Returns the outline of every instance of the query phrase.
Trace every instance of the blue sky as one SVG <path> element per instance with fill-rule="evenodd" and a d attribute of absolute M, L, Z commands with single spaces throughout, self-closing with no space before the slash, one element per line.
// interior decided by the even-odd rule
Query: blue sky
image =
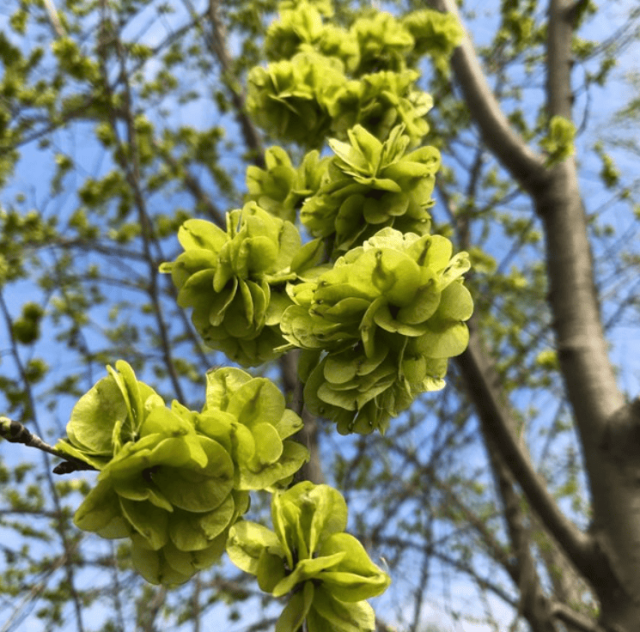
<path fill-rule="evenodd" d="M 34 145 L 25 147 L 13 181 L 0 194 L 0 202 L 7 206 L 19 191 L 28 196 L 23 209 L 34 206 L 56 215 L 63 221 L 77 204 L 73 191 L 80 181 L 72 177 L 65 181 L 66 192 L 50 203 L 48 184 L 51 174 L 51 151 L 43 152 Z M 626 53 L 617 72 L 617 78 L 606 91 L 595 90 L 590 112 L 593 131 L 578 138 L 579 156 L 587 156 L 581 149 L 590 149 L 594 140 L 605 128 L 614 112 L 628 98 L 628 89 L 621 80 L 625 70 L 632 68 L 637 55 L 637 49 Z M 424 622 L 437 623 L 457 632 L 488 632 L 490 628 L 485 625 L 469 623 L 456 624 L 448 613 L 445 595 L 448 590 L 457 599 L 476 600 L 477 595 L 466 580 L 457 579 L 450 586 L 441 578 L 441 597 L 435 590 L 433 599 L 426 602 L 424 608 Z M 54 134 L 53 151 L 60 149 L 72 153 L 87 175 L 103 173 L 109 164 L 92 142 L 88 124 L 76 126 L 72 133 L 62 132 Z M 636 329 L 624 326 L 616 330 L 613 335 L 612 356 L 624 369 L 620 372 L 620 381 L 629 393 L 637 393 L 640 388 L 640 340 Z M 169 123 L 187 122 L 196 127 L 222 122 L 227 126 L 227 135 L 230 141 L 237 135 L 237 128 L 198 103 L 171 110 L 176 120 Z M 65 358 L 63 348 L 49 338 L 38 347 L 38 354 L 44 355 L 53 368 L 70 371 L 75 368 L 75 360 Z M 590 206 L 598 206 L 601 202 L 590 193 L 599 197 L 601 189 L 594 184 L 599 164 L 585 161 L 583 185 Z M 26 282 L 8 288 L 7 295 L 13 314 L 17 314 L 22 303 L 33 296 L 33 287 Z M 624 10 L 618 2 L 615 7 L 607 7 L 608 13 L 598 19 L 598 29 L 613 28 L 624 15 Z M 624 229 L 630 220 L 629 213 L 614 205 L 605 217 Z M 10 361 L 5 352 L 7 345 L 6 332 L 0 327 L 0 351 L 3 355 L 0 372 L 12 373 Z M 381 599 L 382 612 L 393 618 L 400 609 L 391 591 L 388 597 Z M 104 312 L 92 313 L 94 344 L 98 345 L 101 326 L 106 320 Z M 73 400 L 68 397 L 54 412 L 55 421 L 63 425 Z M 507 621 L 511 612 L 496 600 L 489 598 L 489 604 L 497 613 L 497 618 Z M 190 204 L 188 196 L 177 196 L 170 200 L 162 200 L 159 195 L 153 202 L 168 206 Z M 632 177 L 635 165 L 631 158 L 615 153 L 621 168 Z M 477 24 L 478 40 L 491 33 L 489 20 L 481 19 Z M 116 302 L 130 297 L 125 289 L 113 288 L 109 296 L 110 301 Z M 2 447 L 2 455 L 11 460 L 17 452 Z M 158 33 L 151 30 L 144 35 L 152 43 L 157 40 Z M 234 168 L 238 168 L 237 154 L 231 154 L 229 159 Z M 586 104 L 579 99 L 575 110 L 583 111 Z M 237 170 L 238 186 L 242 186 L 242 173 Z M 485 5 L 478 0 L 475 5 L 479 12 Z M 482 615 L 482 605 L 477 601 L 478 615 Z M 433 573 L 437 577 L 440 571 L 436 565 Z M 22 458 L 25 451 L 21 451 L 17 458 Z M 26 358 L 31 352 L 23 350 Z M 478 454 L 474 456 L 479 460 L 484 458 Z M 44 418 L 50 414 L 42 411 Z"/>

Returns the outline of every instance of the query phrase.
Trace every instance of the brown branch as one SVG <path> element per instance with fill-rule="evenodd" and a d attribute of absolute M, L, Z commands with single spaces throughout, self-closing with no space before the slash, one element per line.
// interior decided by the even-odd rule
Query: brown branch
<path fill-rule="evenodd" d="M 252 162 L 259 167 L 265 166 L 261 136 L 245 110 L 245 94 L 236 77 L 233 76 L 232 67 L 233 61 L 228 51 L 226 43 L 226 30 L 220 15 L 220 9 L 218 0 L 210 0 L 208 5 L 207 14 L 211 27 L 211 32 L 206 31 L 203 26 L 203 32 L 206 45 L 219 62 L 221 69 L 221 79 L 229 91 L 237 120 L 245 142 L 252 155 Z M 181 0 L 193 16 L 198 16 L 192 0 Z M 202 20 L 196 20 L 201 24 Z"/>
<path fill-rule="evenodd" d="M 536 209 L 544 223 L 547 240 L 547 263 L 550 286 L 549 299 L 553 314 L 560 363 L 568 394 L 585 447 L 588 470 L 593 453 L 589 448 L 596 444 L 608 418 L 625 404 L 624 397 L 619 390 L 609 358 L 601 321 L 597 292 L 594 281 L 593 263 L 587 228 L 587 218 L 580 194 L 575 160 L 571 157 L 551 170 L 549 185 L 535 194 Z M 549 27 L 547 91 L 550 117 L 558 115 L 570 119 L 573 99 L 570 86 L 573 29 L 568 14 L 569 3 L 564 0 L 552 0 L 550 4 Z"/>
<path fill-rule="evenodd" d="M 479 128 L 485 143 L 502 164 L 526 191 L 530 191 L 539 187 L 541 182 L 545 180 L 544 158 L 532 151 L 520 136 L 516 134 L 502 110 L 487 81 L 469 36 L 465 33 L 464 38 L 461 44 L 454 52 L 451 60 L 456 80 L 460 87 L 472 118 Z M 427 4 L 440 11 L 452 13 L 460 20 L 455 0 L 428 0 Z"/>
<path fill-rule="evenodd" d="M 66 37 L 66 32 L 64 28 L 61 23 L 56 7 L 53 0 L 43 0 L 47 15 L 50 22 L 55 35 L 58 37 Z"/>
<path fill-rule="evenodd" d="M 279 362 L 285 392 L 293 410 L 302 418 L 304 427 L 295 434 L 293 438 L 306 446 L 309 451 L 310 457 L 309 461 L 303 464 L 295 476 L 296 481 L 308 480 L 316 484 L 321 484 L 325 482 L 319 450 L 319 431 L 316 419 L 304 408 L 303 393 L 303 386 L 297 375 L 298 352 L 293 351 L 280 358 Z"/>
<path fill-rule="evenodd" d="M 520 595 L 518 610 L 528 621 L 533 632 L 558 632 L 553 620 L 549 601 L 542 588 L 531 549 L 531 540 L 529 528 L 525 523 L 525 516 L 520 503 L 521 499 L 515 489 L 513 478 L 500 453 L 495 446 L 490 432 L 486 431 L 483 434 L 496 483 L 497 490 L 504 507 L 503 513 L 508 533 L 517 562 L 513 567 L 512 578 L 518 587 Z"/>
<path fill-rule="evenodd" d="M 227 49 L 225 28 L 220 15 L 220 6 L 219 0 L 209 0 L 209 17 L 213 31 L 212 47 L 222 67 L 222 77 L 230 92 L 232 101 L 236 112 L 236 117 L 241 128 L 246 144 L 251 151 L 254 164 L 261 167 L 265 166 L 261 137 L 246 111 L 245 104 L 245 96 L 241 87 L 237 83 L 237 79 L 231 75 L 232 61 Z"/>
<path fill-rule="evenodd" d="M 0 286 L 0 310 L 6 325 L 10 347 L 10 352 L 21 380 L 26 397 L 28 414 L 32 417 L 34 425 L 39 435 L 43 434 L 36 414 L 35 397 L 24 366 L 12 328 L 11 317 Z M 54 527 L 60 538 L 61 543 L 65 553 L 64 558 L 64 570 L 74 610 L 78 632 L 84 632 L 83 613 L 80 598 L 75 583 L 75 577 L 73 561 L 75 557 L 75 546 L 72 546 L 67 534 L 66 520 L 60 519 L 55 521 Z M 45 475 L 51 498 L 58 517 L 63 515 L 59 492 L 49 469 L 50 463 L 49 453 L 42 451 L 42 455 L 45 468 Z"/>
<path fill-rule="evenodd" d="M 444 515 L 452 516 L 454 509 L 460 512 L 465 521 L 476 531 L 490 556 L 505 569 L 510 576 L 514 577 L 515 571 L 515 566 L 509 558 L 506 548 L 489 529 L 486 518 L 481 518 L 466 505 L 462 501 L 451 485 L 435 476 L 438 469 L 436 464 L 431 463 L 427 465 L 421 462 L 413 450 L 407 450 L 398 444 L 390 446 L 391 450 L 413 465 L 426 479 L 423 489 L 436 489 L 442 492 L 446 499 L 443 508 Z"/>
<path fill-rule="evenodd" d="M 638 476 L 638 468 L 624 472 L 617 463 L 606 463 L 600 450 L 603 434 L 609 419 L 626 404 L 616 382 L 601 324 L 585 211 L 580 194 L 575 160 L 571 158 L 550 168 L 513 133 L 496 99 L 489 89 L 468 37 L 454 54 L 452 60 L 454 71 L 473 119 L 479 127 L 488 146 L 505 168 L 531 196 L 538 216 L 543 220 L 547 242 L 547 263 L 550 288 L 549 297 L 562 374 L 582 444 L 594 507 L 594 534 L 588 536 L 582 533 L 562 514 L 525 454 L 518 448 L 506 419 L 495 374 L 474 336 L 468 351 L 458 361 L 479 413 L 490 423 L 498 448 L 536 513 L 578 570 L 596 589 L 601 600 L 604 620 L 637 619 L 640 608 L 631 605 L 630 596 L 640 594 L 640 578 L 635 570 L 640 562 L 640 529 L 630 505 L 638 502 L 633 482 Z M 571 12 L 572 0 L 550 0 L 549 11 L 547 56 L 547 93 L 548 115 L 571 119 L 572 107 L 571 77 L 573 28 Z M 431 6 L 455 12 L 455 0 L 430 0 Z"/>
<path fill-rule="evenodd" d="M 225 215 L 212 201 L 209 195 L 205 192 L 200 183 L 192 174 L 171 155 L 169 151 L 162 151 L 158 143 L 154 141 L 154 146 L 156 150 L 183 181 L 185 186 L 200 206 L 204 209 L 211 220 L 219 227 L 225 228 Z"/>
<path fill-rule="evenodd" d="M 133 99 L 126 67 L 125 54 L 119 36 L 113 35 L 120 68 L 119 80 L 123 86 L 124 105 L 123 114 L 126 130 L 126 145 L 120 140 L 116 114 L 109 111 L 110 123 L 114 136 L 118 139 L 119 149 L 115 156 L 124 172 L 126 181 L 133 195 L 141 230 L 143 254 L 148 264 L 149 279 L 147 292 L 151 301 L 161 344 L 164 363 L 178 400 L 185 402 L 183 390 L 174 365 L 168 328 L 164 318 L 160 301 L 158 283 L 158 265 L 153 256 L 151 250 L 153 231 L 141 185 L 141 171 L 133 113 Z M 108 96 L 113 96 L 108 81 L 108 74 L 104 57 L 101 57 L 100 63 L 103 76 L 104 88 Z M 109 32 L 108 26 L 107 5 L 103 0 L 100 28 L 105 34 Z"/>
<path fill-rule="evenodd" d="M 166 599 L 167 590 L 164 586 L 157 589 L 151 600 L 139 604 L 139 608 L 137 620 L 138 627 L 144 631 L 142 632 L 156 632 L 156 619 Z"/>
<path fill-rule="evenodd" d="M 529 458 L 521 447 L 513 432 L 516 425 L 503 401 L 499 387 L 499 377 L 482 347 L 473 326 L 472 320 L 469 347 L 456 361 L 464 378 L 467 389 L 484 427 L 527 497 L 532 507 L 575 565 L 588 577 L 591 568 L 593 542 L 589 536 L 583 533 L 571 522 L 566 518 L 549 492 L 544 482 L 535 470 Z"/>
<path fill-rule="evenodd" d="M 480 575 L 469 565 L 465 562 L 454 558 L 435 549 L 430 551 L 434 557 L 458 570 L 463 572 L 470 576 L 480 589 L 489 590 L 513 608 L 517 608 L 517 602 L 497 583 L 486 577 Z M 420 548 L 405 540 L 391 537 L 392 538 L 381 538 L 378 544 L 385 544 L 389 546 L 403 546 L 407 548 L 414 548 L 420 550 Z"/>
<path fill-rule="evenodd" d="M 591 1 L 592 0 L 574 0 L 573 4 L 568 8 L 568 16 L 574 28 L 577 24 L 577 22 L 581 16 L 588 7 Z"/>
<path fill-rule="evenodd" d="M 9 442 L 20 444 L 37 449 L 41 451 L 63 459 L 64 463 L 58 465 L 54 468 L 53 472 L 57 474 L 65 474 L 73 471 L 90 470 L 95 470 L 96 468 L 57 449 L 44 442 L 40 437 L 32 433 L 21 423 L 2 416 L 0 419 L 0 436 Z"/>
<path fill-rule="evenodd" d="M 558 603 L 552 604 L 552 612 L 553 616 L 578 632 L 609 632 L 601 626 L 595 621 L 577 612 L 564 604 Z"/>

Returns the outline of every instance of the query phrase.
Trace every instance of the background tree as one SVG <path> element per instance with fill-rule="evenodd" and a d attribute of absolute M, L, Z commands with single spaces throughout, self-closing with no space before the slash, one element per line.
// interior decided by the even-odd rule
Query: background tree
<path fill-rule="evenodd" d="M 612 69 L 631 57 L 639 11 L 552 0 L 548 3 L 507 1 L 480 15 L 463 6 L 463 24 L 478 42 L 463 41 L 448 64 L 445 51 L 422 66 L 421 86 L 434 97 L 426 143 L 440 148 L 444 167 L 438 178 L 435 229 L 472 254 L 475 307 L 470 348 L 458 358 L 445 391 L 420 398 L 410 412 L 395 420 L 385 436 L 337 437 L 332 425 L 306 418 L 313 465 L 306 475 L 335 482 L 351 506 L 352 529 L 389 567 L 394 580 L 389 599 L 376 607 L 384 622 L 415 631 L 424 629 L 434 608 L 448 612 L 451 626 L 470 629 L 476 624 L 537 630 L 634 630 L 640 619 L 636 474 L 637 368 L 631 344 L 637 347 L 638 187 L 624 154 L 609 154 L 609 145 L 636 110 L 632 100 L 610 124 L 606 96 L 624 92 Z M 73 402 L 103 374 L 104 365 L 124 357 L 167 397 L 198 407 L 205 370 L 226 360 L 204 349 L 187 315 L 175 306 L 175 292 L 157 267 L 177 254 L 174 233 L 187 217 L 203 217 L 223 225 L 224 211 L 242 206 L 246 164 L 264 166 L 264 150 L 270 142 L 246 114 L 245 91 L 247 70 L 264 60 L 261 45 L 276 2 L 207 3 L 87 2 L 14 2 L 5 8 L 0 44 L 4 72 L 0 86 L 0 165 L 3 183 L 0 248 L 3 411 L 47 439 L 61 437 Z M 238 629 L 270 629 L 277 614 L 254 584 L 228 566 L 213 568 L 179 590 L 149 587 L 132 573 L 126 545 L 114 546 L 77 531 L 70 523 L 73 510 L 89 487 L 82 477 L 54 478 L 47 454 L 40 460 L 5 444 L 2 451 L 3 629 L 41 621 L 43 629 L 194 629 L 228 615 Z M 301 397 L 290 362 L 268 367 L 296 401 Z M 349 25 L 369 3 L 336 3 L 335 24 Z M 426 3 L 406 2 L 387 6 L 397 16 Z M 457 11 L 453 2 L 431 2 L 437 10 Z M 572 119 L 578 133 L 572 149 Z M 632 146 L 633 127 L 623 140 Z M 256 520 L 265 508 L 253 505 Z"/>

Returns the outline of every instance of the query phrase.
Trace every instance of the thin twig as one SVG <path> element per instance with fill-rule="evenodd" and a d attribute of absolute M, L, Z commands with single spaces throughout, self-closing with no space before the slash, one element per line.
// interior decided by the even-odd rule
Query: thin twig
<path fill-rule="evenodd" d="M 65 462 L 56 466 L 53 471 L 55 474 L 65 474 L 73 471 L 90 470 L 96 470 L 96 468 L 57 449 L 44 442 L 40 437 L 32 433 L 21 423 L 2 416 L 0 419 L 0 436 L 11 443 L 16 443 L 37 449 L 57 457 L 62 458 Z"/>
<path fill-rule="evenodd" d="M 56 7 L 53 0 L 44 0 L 44 4 L 49 20 L 54 31 L 57 36 L 62 38 L 66 36 L 66 32 L 64 28 L 61 23 Z"/>

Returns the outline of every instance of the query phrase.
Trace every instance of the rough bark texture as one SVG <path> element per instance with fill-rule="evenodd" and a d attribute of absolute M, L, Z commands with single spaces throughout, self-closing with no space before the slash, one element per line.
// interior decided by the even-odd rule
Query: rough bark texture
<path fill-rule="evenodd" d="M 600 629 L 624 632 L 638 632 L 640 625 L 640 403 L 627 404 L 616 383 L 614 371 L 608 356 L 600 313 L 584 204 L 580 194 L 576 164 L 573 158 L 547 169 L 544 157 L 537 155 L 511 129 L 485 79 L 471 43 L 467 37 L 452 58 L 455 76 L 474 120 L 488 147 L 528 194 L 544 226 L 550 303 L 561 371 L 581 444 L 593 510 L 593 524 L 588 533 L 582 533 L 561 513 L 519 445 L 515 441 L 488 360 L 475 337 L 459 363 L 489 440 L 508 466 L 540 520 L 598 596 L 601 607 Z M 571 44 L 574 31 L 574 3 L 566 0 L 550 0 L 548 15 L 547 70 L 547 106 L 549 115 L 572 119 Z M 457 12 L 454 0 L 430 0 L 427 4 L 441 11 Z M 558 620 L 564 620 L 563 607 L 555 610 Z"/>

